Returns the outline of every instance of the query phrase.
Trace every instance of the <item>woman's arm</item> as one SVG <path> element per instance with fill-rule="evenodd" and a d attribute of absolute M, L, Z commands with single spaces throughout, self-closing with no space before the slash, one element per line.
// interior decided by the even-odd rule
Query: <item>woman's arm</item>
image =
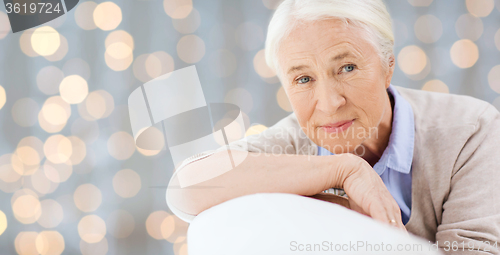
<path fill-rule="evenodd" d="M 249 153 L 245 160 L 235 168 L 221 175 L 203 182 L 184 188 L 180 187 L 176 172 L 170 182 L 167 194 L 169 204 L 179 210 L 188 214 L 195 215 L 211 207 L 237 197 L 249 194 L 268 192 L 288 193 L 311 196 L 329 188 L 343 188 L 352 200 L 361 207 L 361 212 L 385 223 L 389 223 L 392 219 L 396 220 L 397 227 L 403 229 L 399 207 L 388 191 L 380 178 L 366 161 L 352 154 L 342 154 L 330 156 L 320 156 L 277 154 Z M 207 171 L 216 171 L 226 153 L 218 152 L 206 158 L 190 163 L 177 171 L 196 171 L 201 174 Z M 233 157 L 246 152 L 232 150 Z"/>

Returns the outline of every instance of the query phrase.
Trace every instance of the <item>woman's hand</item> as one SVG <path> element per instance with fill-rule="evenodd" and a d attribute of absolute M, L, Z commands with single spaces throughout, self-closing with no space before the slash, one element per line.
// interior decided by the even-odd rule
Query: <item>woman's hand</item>
<path fill-rule="evenodd" d="M 406 232 L 406 228 L 402 223 L 400 208 L 388 190 L 380 177 L 368 163 L 362 158 L 352 154 L 347 153 L 338 155 L 343 155 L 342 165 L 342 169 L 337 169 L 343 172 L 343 181 L 340 188 L 343 188 L 349 198 L 349 204 L 350 208 L 360 213 L 364 214 L 384 223 L 394 226 Z"/>

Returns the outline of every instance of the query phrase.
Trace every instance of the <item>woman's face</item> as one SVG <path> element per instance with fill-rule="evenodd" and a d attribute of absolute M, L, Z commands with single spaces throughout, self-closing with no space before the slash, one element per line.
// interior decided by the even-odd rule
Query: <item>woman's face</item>
<path fill-rule="evenodd" d="M 306 22 L 295 27 L 287 38 L 283 39 L 278 55 L 281 81 L 302 129 L 312 141 L 335 154 L 351 152 L 368 138 L 378 135 L 378 127 L 385 114 L 392 114 L 389 98 L 386 90 L 389 86 L 394 66 L 392 57 L 390 67 L 383 67 L 377 49 L 366 40 L 370 36 L 360 28 L 348 25 L 337 19 Z"/>

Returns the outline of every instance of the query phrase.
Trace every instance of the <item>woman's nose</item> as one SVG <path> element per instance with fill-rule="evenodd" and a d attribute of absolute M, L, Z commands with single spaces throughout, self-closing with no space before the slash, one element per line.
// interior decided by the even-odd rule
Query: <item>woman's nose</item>
<path fill-rule="evenodd" d="M 316 88 L 320 91 L 316 92 L 317 97 L 317 101 L 316 108 L 322 111 L 327 114 L 333 114 L 337 112 L 337 110 L 346 104 L 346 100 L 342 90 L 333 84 L 329 83 L 327 84 L 322 84 Z"/>

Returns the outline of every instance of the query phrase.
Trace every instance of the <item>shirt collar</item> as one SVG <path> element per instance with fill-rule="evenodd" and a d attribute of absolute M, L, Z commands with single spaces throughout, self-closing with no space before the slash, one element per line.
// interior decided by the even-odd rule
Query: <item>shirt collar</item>
<path fill-rule="evenodd" d="M 394 102 L 393 116 L 392 129 L 388 145 L 379 161 L 373 167 L 376 172 L 380 175 L 388 168 L 406 174 L 410 173 L 413 157 L 415 129 L 413 111 L 411 106 L 399 93 L 392 84 L 391 84 L 387 90 L 393 96 L 395 103 Z"/>

